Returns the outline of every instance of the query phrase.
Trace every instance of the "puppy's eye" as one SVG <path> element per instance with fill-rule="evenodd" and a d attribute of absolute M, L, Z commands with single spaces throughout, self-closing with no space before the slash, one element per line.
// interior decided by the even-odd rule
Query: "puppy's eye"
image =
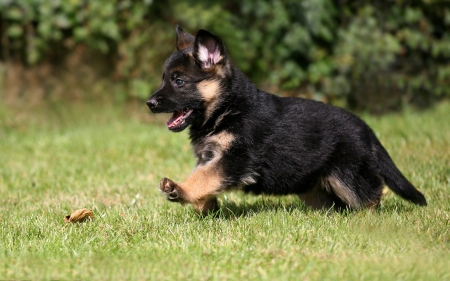
<path fill-rule="evenodd" d="M 185 82 L 182 80 L 178 78 L 178 79 L 175 80 L 176 85 L 178 86 L 182 86 Z"/>

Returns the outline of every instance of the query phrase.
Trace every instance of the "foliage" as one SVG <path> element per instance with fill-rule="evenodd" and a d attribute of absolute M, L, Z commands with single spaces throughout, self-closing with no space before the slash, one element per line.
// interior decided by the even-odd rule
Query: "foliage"
<path fill-rule="evenodd" d="M 450 74 L 448 64 L 450 60 L 450 38 L 444 31 L 450 29 L 450 7 L 441 1 L 396 1 L 396 5 L 386 2 L 361 1 L 356 5 L 344 7 L 344 14 L 348 14 L 346 27 L 339 30 L 339 41 L 335 49 L 335 55 L 337 74 L 334 78 L 341 78 L 346 89 L 345 94 L 352 107 L 372 105 L 397 107 L 403 102 L 413 102 L 419 105 L 429 105 L 433 100 L 450 96 L 449 78 Z"/>
<path fill-rule="evenodd" d="M 379 111 L 398 108 L 406 102 L 427 105 L 440 98 L 450 96 L 450 36 L 445 31 L 450 29 L 450 6 L 443 1 L 434 0 L 396 1 L 291 0 L 201 1 L 160 1 L 102 0 L 95 1 L 79 0 L 2 0 L 0 5 L 0 59 L 4 62 L 14 61 L 32 66 L 48 62 L 55 64 L 62 62 L 68 54 L 75 52 L 80 45 L 86 47 L 88 51 L 105 55 L 110 67 L 109 77 L 126 86 L 126 96 L 143 99 L 158 87 L 161 69 L 165 59 L 174 49 L 174 25 L 179 24 L 193 33 L 200 28 L 206 28 L 223 37 L 228 50 L 236 65 L 263 89 L 285 95 L 296 96 L 300 95 L 331 102 L 340 102 L 354 109 L 368 109 Z"/>

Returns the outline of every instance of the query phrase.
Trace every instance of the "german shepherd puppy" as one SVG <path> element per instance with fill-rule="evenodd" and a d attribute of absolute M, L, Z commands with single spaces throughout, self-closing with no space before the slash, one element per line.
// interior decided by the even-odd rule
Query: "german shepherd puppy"
<path fill-rule="evenodd" d="M 360 118 L 339 108 L 319 102 L 300 98 L 281 98 L 258 89 L 230 61 L 220 38 L 205 30 L 199 30 L 195 37 L 176 26 L 176 51 L 166 61 L 162 78 L 162 85 L 146 102 L 153 113 L 174 113 L 166 125 L 171 132 L 180 132 L 188 127 L 193 150 L 198 160 L 196 167 L 187 179 L 179 184 L 165 177 L 160 183 L 160 189 L 171 202 L 191 203 L 197 212 L 205 214 L 218 208 L 216 195 L 231 189 L 237 189 L 256 194 L 267 194 L 278 195 L 297 194 L 310 208 L 355 209 L 378 206 L 382 195 L 383 183 L 389 186 L 396 194 L 413 203 L 423 206 L 427 204 L 425 197 L 403 176 L 373 132 Z"/>

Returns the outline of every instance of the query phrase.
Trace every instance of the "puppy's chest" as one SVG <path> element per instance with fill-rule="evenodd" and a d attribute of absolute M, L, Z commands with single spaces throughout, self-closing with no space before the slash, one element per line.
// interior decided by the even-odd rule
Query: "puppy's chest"
<path fill-rule="evenodd" d="M 193 142 L 193 146 L 194 152 L 198 160 L 198 165 L 219 161 L 223 156 L 229 149 L 235 140 L 235 136 L 227 131 L 222 131 L 216 134 L 206 136 L 197 140 Z"/>

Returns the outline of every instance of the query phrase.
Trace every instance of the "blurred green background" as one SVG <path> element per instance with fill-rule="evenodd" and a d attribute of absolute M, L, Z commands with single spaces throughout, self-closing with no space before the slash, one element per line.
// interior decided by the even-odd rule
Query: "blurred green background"
<path fill-rule="evenodd" d="M 194 34 L 202 27 L 222 37 L 233 62 L 261 89 L 285 96 L 302 96 L 336 104 L 352 110 L 379 113 L 400 109 L 406 105 L 412 104 L 418 107 L 428 107 L 441 99 L 450 97 L 450 1 L 434 0 L 351 1 L 347 0 L 230 0 L 226 1 L 204 0 L 199 1 L 61 0 L 0 0 L 0 97 L 3 103 L 33 103 L 64 100 L 131 102 L 143 102 L 159 85 L 164 61 L 175 49 L 175 25 L 179 24 L 186 30 Z"/>

